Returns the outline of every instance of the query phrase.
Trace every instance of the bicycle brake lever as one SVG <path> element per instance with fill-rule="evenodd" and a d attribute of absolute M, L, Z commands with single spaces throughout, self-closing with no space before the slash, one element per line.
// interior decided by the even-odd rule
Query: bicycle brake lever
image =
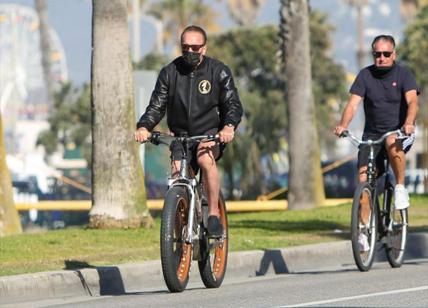
<path fill-rule="evenodd" d="M 346 130 L 342 132 L 339 137 L 341 138 L 348 137 L 349 136 L 349 132 L 350 131 Z"/>
<path fill-rule="evenodd" d="M 160 138 L 160 132 L 155 131 L 151 133 L 150 142 L 155 145 L 159 145 L 161 143 Z"/>
<path fill-rule="evenodd" d="M 398 130 L 397 131 L 397 139 L 403 139 L 408 137 L 409 135 L 410 137 L 410 134 L 406 134 L 403 128 L 402 128 Z"/>

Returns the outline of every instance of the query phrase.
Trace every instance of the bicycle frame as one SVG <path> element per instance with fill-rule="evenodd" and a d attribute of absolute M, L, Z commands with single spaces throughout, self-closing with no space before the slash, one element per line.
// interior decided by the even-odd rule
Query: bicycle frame
<path fill-rule="evenodd" d="M 202 281 L 207 288 L 218 288 L 222 284 L 226 270 L 228 249 L 228 236 L 226 206 L 220 191 L 218 203 L 220 218 L 224 229 L 221 236 L 211 236 L 208 231 L 209 209 L 203 191 L 203 180 L 198 181 L 190 163 L 189 150 L 193 150 L 193 142 L 204 142 L 217 140 L 219 135 L 204 135 L 190 137 L 186 136 L 174 137 L 156 132 L 152 132 L 149 141 L 156 145 L 162 144 L 169 145 L 174 142 L 171 147 L 173 154 L 178 150 L 175 146 L 180 146 L 181 157 L 172 158 L 172 173 L 168 180 L 168 190 L 165 195 L 160 232 L 160 249 L 162 270 L 167 287 L 172 292 L 181 292 L 186 288 L 189 278 L 190 269 L 192 260 L 197 260 Z M 164 139 L 170 139 L 167 143 Z"/>
<path fill-rule="evenodd" d="M 390 160 L 386 159 L 385 168 L 385 184 L 383 188 L 385 191 L 382 207 L 381 209 L 378 198 L 378 191 L 376 175 L 376 163 L 374 153 L 374 149 L 375 145 L 382 144 L 387 137 L 396 133 L 398 138 L 402 138 L 405 136 L 401 130 L 395 130 L 386 133 L 376 140 L 369 140 L 363 141 L 357 138 L 347 131 L 344 132 L 342 136 L 350 138 L 353 142 L 357 146 L 361 145 L 370 147 L 369 152 L 367 171 L 366 170 L 367 177 L 367 181 L 372 188 L 373 192 L 372 196 L 373 202 L 376 206 L 378 211 L 377 211 L 380 224 L 378 228 L 383 227 L 387 230 L 379 230 L 383 232 L 392 230 L 392 225 L 393 221 L 390 219 L 389 215 L 384 215 L 390 212 L 390 203 L 391 193 L 389 190 L 390 178 L 389 165 L 389 161 Z M 386 221 L 382 221 L 382 217 L 386 217 Z"/>
<path fill-rule="evenodd" d="M 201 136 L 186 137 L 186 136 L 173 138 L 181 143 L 183 149 L 182 156 L 180 163 L 180 167 L 179 176 L 175 178 L 171 177 L 168 180 L 168 189 L 178 186 L 184 187 L 190 197 L 190 205 L 188 218 L 187 233 L 185 240 L 186 244 L 193 244 L 194 239 L 198 239 L 198 235 L 200 230 L 200 225 L 196 224 L 197 228 L 194 234 L 193 230 L 195 222 L 195 217 L 202 219 L 201 214 L 201 200 L 202 196 L 197 191 L 199 183 L 190 170 L 191 168 L 187 157 L 189 142 L 192 140 L 200 142 L 215 140 L 219 137 L 216 135 L 199 135 Z M 159 133 L 155 133 L 152 135 L 153 143 L 166 143 L 159 140 L 162 135 Z"/>
<path fill-rule="evenodd" d="M 375 188 L 376 180 L 376 170 L 374 152 L 374 146 L 383 143 L 386 138 L 391 135 L 397 134 L 398 138 L 402 138 L 404 135 L 401 130 L 395 130 L 386 133 L 376 140 L 371 140 L 371 139 L 364 141 L 353 136 L 350 132 L 346 131 L 342 133 L 341 137 L 349 137 L 355 145 L 360 146 L 360 145 L 367 146 L 370 148 L 368 160 L 368 164 L 366 173 L 367 175 L 367 180 L 370 185 Z"/>
<path fill-rule="evenodd" d="M 367 178 L 366 182 L 360 183 L 355 192 L 352 205 L 351 224 L 351 236 L 352 248 L 355 262 L 360 271 L 368 271 L 371 267 L 374 260 L 376 248 L 376 242 L 383 241 L 387 259 L 392 267 L 400 267 L 403 261 L 406 242 L 407 228 L 407 209 L 398 211 L 401 217 L 394 217 L 397 212 L 393 209 L 392 198 L 394 191 L 394 186 L 390 179 L 389 162 L 386 157 L 384 161 L 385 173 L 385 182 L 383 187 L 378 187 L 378 174 L 376 174 L 376 162 L 374 145 L 383 145 L 384 140 L 389 136 L 393 134 L 397 134 L 397 140 L 406 136 L 399 130 L 386 133 L 377 140 L 370 140 L 362 141 L 346 131 L 340 137 L 349 137 L 353 144 L 359 146 L 369 146 L 369 150 L 368 163 L 366 172 Z M 371 202 L 368 225 L 364 219 L 363 210 L 367 211 L 367 204 L 363 201 L 363 194 L 370 194 Z M 379 200 L 383 200 L 381 205 Z M 373 211 L 375 215 L 370 215 Z"/>

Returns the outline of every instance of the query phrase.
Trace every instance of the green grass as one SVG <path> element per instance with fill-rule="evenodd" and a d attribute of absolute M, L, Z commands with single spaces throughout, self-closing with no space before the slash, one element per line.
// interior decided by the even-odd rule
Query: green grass
<path fill-rule="evenodd" d="M 154 229 L 147 230 L 143 229 L 133 230 L 96 230 L 80 228 L 71 228 L 62 230 L 31 234 L 25 234 L 0 238 L 0 276 L 42 271 L 68 269 L 142 261 L 159 258 L 159 233 L 160 219 L 156 217 Z M 277 248 L 336 240 L 349 239 L 350 209 L 350 204 L 340 206 L 319 208 L 313 210 L 299 211 L 244 213 L 239 214 L 233 213 L 229 214 L 229 239 L 230 251 Z M 428 232 L 428 196 L 411 196 L 412 204 L 410 211 L 410 231 L 423 231 Z"/>

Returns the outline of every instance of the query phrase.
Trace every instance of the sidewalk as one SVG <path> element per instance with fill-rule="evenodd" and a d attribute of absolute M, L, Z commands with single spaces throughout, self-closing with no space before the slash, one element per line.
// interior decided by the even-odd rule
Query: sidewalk
<path fill-rule="evenodd" d="M 154 260 L 141 263 L 127 264 L 101 267 L 38 273 L 0 277 L 0 305 L 29 301 L 35 301 L 54 298 L 67 297 L 111 295 L 117 295 L 135 292 L 140 292 L 146 289 L 151 289 L 155 286 L 164 286 L 160 260 Z M 277 249 L 236 252 L 229 254 L 226 277 L 243 278 L 265 275 L 271 275 L 292 273 L 326 267 L 335 266 L 354 265 L 350 240 L 293 247 L 284 249 Z M 406 253 L 406 259 L 428 258 L 428 233 L 414 233 L 409 235 Z M 197 268 L 197 263 L 192 264 L 191 280 L 200 279 Z M 383 250 L 377 254 L 377 261 L 386 261 Z"/>

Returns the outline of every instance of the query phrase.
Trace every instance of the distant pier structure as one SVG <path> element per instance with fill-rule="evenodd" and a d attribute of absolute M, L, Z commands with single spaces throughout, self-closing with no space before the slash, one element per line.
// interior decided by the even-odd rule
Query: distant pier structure
<path fill-rule="evenodd" d="M 34 121 L 38 122 L 46 120 L 48 116 L 47 89 L 43 73 L 39 29 L 40 25 L 38 15 L 33 7 L 15 4 L 0 4 L 0 107 L 4 128 L 7 152 L 12 155 L 20 152 L 19 140 L 26 139 L 18 137 L 20 122 Z M 55 88 L 59 89 L 60 85 L 68 80 L 67 62 L 63 46 L 55 30 L 50 26 L 48 30 L 51 49 L 50 55 L 52 62 L 51 73 L 55 83 Z"/>

